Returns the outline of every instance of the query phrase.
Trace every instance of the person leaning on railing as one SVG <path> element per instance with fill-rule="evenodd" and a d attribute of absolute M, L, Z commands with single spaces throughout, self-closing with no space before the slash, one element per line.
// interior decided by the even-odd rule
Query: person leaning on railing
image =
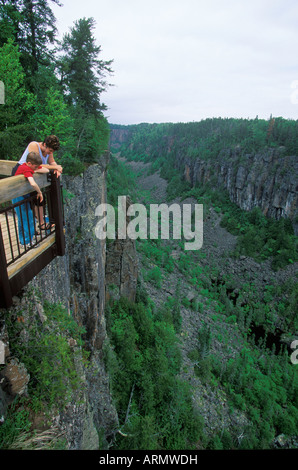
<path fill-rule="evenodd" d="M 26 159 L 26 163 L 21 164 L 16 171 L 15 176 L 20 175 L 24 175 L 28 180 L 30 184 L 37 193 L 37 197 L 42 203 L 43 199 L 43 195 L 38 185 L 33 177 L 34 172 L 41 173 L 48 173 L 49 169 L 41 166 L 42 161 L 39 155 L 35 152 L 29 152 Z"/>
<path fill-rule="evenodd" d="M 43 209 L 42 205 L 43 201 L 43 195 L 38 185 L 34 179 L 33 175 L 35 172 L 40 173 L 48 173 L 49 169 L 42 167 L 41 164 L 42 160 L 39 154 L 35 152 L 29 152 L 26 158 L 26 162 L 18 166 L 14 176 L 24 175 L 32 187 L 37 193 L 36 200 L 39 213 L 35 214 L 39 221 L 44 220 L 43 215 Z M 26 199 L 30 197 L 30 193 L 12 200 L 13 204 L 24 200 L 24 203 L 16 208 L 18 217 L 20 240 L 21 244 L 26 245 L 30 244 L 33 238 L 34 234 L 36 234 L 34 219 L 30 204 L 26 202 Z M 43 229 L 42 224 L 40 224 L 40 228 Z"/>
<path fill-rule="evenodd" d="M 34 141 L 29 143 L 22 156 L 16 165 L 13 169 L 11 174 L 14 176 L 19 166 L 26 162 L 27 156 L 30 152 L 36 152 L 40 155 L 42 163 L 41 162 L 42 167 L 46 168 L 49 170 L 53 169 L 55 173 L 58 178 L 60 176 L 63 170 L 62 166 L 56 163 L 53 154 L 54 152 L 59 150 L 60 146 L 60 142 L 57 136 L 53 135 L 48 135 L 50 136 L 46 136 L 43 142 L 38 142 Z"/>

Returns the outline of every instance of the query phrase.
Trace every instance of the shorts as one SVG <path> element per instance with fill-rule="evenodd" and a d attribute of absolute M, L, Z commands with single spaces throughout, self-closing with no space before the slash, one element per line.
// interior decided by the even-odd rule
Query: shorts
<path fill-rule="evenodd" d="M 14 176 L 17 170 L 20 165 L 18 162 L 15 166 L 16 167 L 13 167 L 11 174 L 11 176 Z"/>

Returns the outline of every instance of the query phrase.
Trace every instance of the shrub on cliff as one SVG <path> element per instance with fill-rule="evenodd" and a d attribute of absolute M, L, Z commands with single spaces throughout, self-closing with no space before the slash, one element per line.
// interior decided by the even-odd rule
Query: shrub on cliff
<path fill-rule="evenodd" d="M 28 298 L 28 313 L 19 312 L 18 316 L 11 315 L 6 320 L 10 341 L 10 352 L 24 364 L 30 377 L 28 387 L 30 406 L 37 410 L 45 407 L 49 409 L 54 406 L 63 406 L 71 396 L 72 392 L 79 384 L 79 379 L 74 366 L 75 349 L 70 345 L 73 343 L 81 347 L 82 343 L 81 338 L 83 331 L 72 318 L 62 305 L 53 305 L 47 302 L 44 304 L 45 320 L 42 324 L 36 316 L 37 313 Z"/>
<path fill-rule="evenodd" d="M 116 403 L 120 424 L 121 434 L 117 438 L 116 450 L 145 449 L 182 449 L 192 448 L 199 437 L 202 429 L 202 423 L 200 417 L 193 411 L 190 387 L 178 378 L 181 365 L 181 356 L 172 320 L 167 308 L 161 310 L 154 315 L 150 305 L 132 303 L 123 298 L 110 304 L 107 310 L 108 322 L 108 332 L 113 348 L 113 354 L 107 354 L 113 397 Z"/>

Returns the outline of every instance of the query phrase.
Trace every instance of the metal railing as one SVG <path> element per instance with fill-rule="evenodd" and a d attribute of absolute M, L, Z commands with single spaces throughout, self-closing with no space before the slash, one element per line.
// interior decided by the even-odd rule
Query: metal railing
<path fill-rule="evenodd" d="M 50 188 L 48 187 L 42 191 L 45 203 L 43 206 L 36 206 L 36 197 L 33 193 L 27 197 L 11 204 L 0 210 L 0 217 L 2 233 L 4 241 L 6 256 L 6 265 L 8 266 L 14 262 L 30 250 L 35 248 L 55 231 L 55 226 L 51 212 Z"/>
<path fill-rule="evenodd" d="M 12 303 L 12 297 L 52 260 L 56 256 L 63 256 L 65 252 L 64 221 L 62 190 L 60 179 L 51 172 L 47 174 L 37 174 L 33 176 L 42 190 L 44 201 L 41 205 L 37 204 L 36 193 L 32 193 L 32 188 L 24 176 L 12 176 L 0 180 L 0 307 L 9 307 Z M 25 257 L 20 269 L 15 272 L 12 270 L 16 263 L 32 250 L 32 256 L 28 256 L 28 262 Z M 13 271 L 13 276 L 8 274 Z"/>

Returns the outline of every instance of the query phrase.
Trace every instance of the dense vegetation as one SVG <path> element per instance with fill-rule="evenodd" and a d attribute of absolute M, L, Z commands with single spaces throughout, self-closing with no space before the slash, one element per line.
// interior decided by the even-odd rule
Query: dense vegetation
<path fill-rule="evenodd" d="M 5 0 L 0 3 L 0 77 L 5 89 L 5 104 L 0 105 L 0 159 L 18 160 L 31 140 L 42 141 L 46 135 L 53 134 L 58 136 L 62 145 L 56 160 L 63 165 L 65 174 L 78 174 L 83 170 L 85 165 L 97 161 L 104 150 L 108 148 L 109 128 L 103 113 L 106 107 L 100 98 L 108 86 L 105 77 L 111 73 L 111 62 L 100 59 L 101 47 L 96 45 L 93 35 L 95 23 L 93 18 L 82 18 L 77 20 L 59 44 L 57 40 L 56 20 L 50 6 L 50 0 L 13 1 Z M 58 0 L 51 0 L 56 4 L 61 6 Z"/>
<path fill-rule="evenodd" d="M 113 446 L 116 450 L 135 449 L 269 449 L 275 437 L 281 434 L 297 442 L 298 427 L 297 400 L 297 366 L 291 363 L 288 348 L 266 341 L 274 333 L 276 321 L 289 336 L 298 329 L 296 311 L 298 292 L 296 280 L 290 279 L 280 284 L 268 283 L 262 293 L 245 278 L 240 288 L 233 276 L 221 277 L 211 259 L 203 265 L 204 250 L 194 253 L 183 252 L 176 262 L 170 255 L 172 247 L 158 240 L 139 240 L 136 245 L 143 265 L 135 304 L 123 299 L 111 300 L 106 310 L 107 330 L 112 347 L 105 347 L 105 360 L 111 379 L 111 390 L 119 416 L 120 429 Z M 105 106 L 99 98 L 108 85 L 104 78 L 111 72 L 111 61 L 99 60 L 100 47 L 96 46 L 92 32 L 95 26 L 93 18 L 78 19 L 60 44 L 56 41 L 55 19 L 48 0 L 3 0 L 0 5 L 0 80 L 5 84 L 5 104 L 0 106 L 0 158 L 17 160 L 30 140 L 42 140 L 46 134 L 54 133 L 61 139 L 62 147 L 58 159 L 68 174 L 78 174 L 89 164 L 95 162 L 108 145 L 109 127 L 103 113 Z M 150 162 L 152 172 L 159 168 L 168 182 L 168 199 L 191 196 L 223 215 L 221 224 L 239 238 L 236 249 L 230 256 L 249 255 L 260 261 L 271 259 L 273 268 L 277 270 L 297 261 L 297 244 L 290 223 L 266 219 L 258 209 L 246 214 L 229 201 L 225 192 L 211 187 L 191 188 L 182 178 L 172 164 L 176 154 L 182 150 L 188 157 L 212 160 L 225 148 L 239 148 L 240 156 L 267 148 L 282 148 L 288 155 L 298 154 L 298 122 L 271 117 L 267 120 L 208 119 L 199 123 L 130 126 L 132 137 L 128 145 L 121 149 L 126 158 Z M 82 347 L 82 331 L 62 306 L 44 303 L 46 321 L 37 327 L 30 314 L 26 316 L 20 311 L 5 319 L 9 333 L 11 353 L 23 363 L 31 377 L 28 396 L 13 403 L 4 422 L 0 427 L 0 448 L 13 448 L 20 436 L 26 439 L 31 429 L 30 413 L 64 407 L 66 402 L 79 388 L 79 378 L 75 368 L 76 357 L 70 345 L 70 338 Z M 206 390 L 223 393 L 231 417 L 238 412 L 247 419 L 240 430 L 225 423 L 211 434 L 206 434 L 200 409 L 193 405 L 191 387 L 183 377 L 184 368 L 180 346 L 183 324 L 182 307 L 189 309 L 203 321 L 197 332 L 196 345 L 188 354 L 195 373 Z M 130 194 L 135 201 L 140 195 L 134 175 L 112 157 L 108 174 L 108 201 L 116 207 L 118 194 Z M 145 282 L 161 290 L 166 277 L 173 273 L 177 276 L 176 294 L 164 298 L 164 303 L 157 308 L 145 289 Z M 180 279 L 196 289 L 197 295 L 191 302 L 178 285 Z M 254 333 L 259 326 L 264 334 L 259 339 Z"/>
<path fill-rule="evenodd" d="M 9 406 L 4 420 L 0 427 L 0 449 L 35 449 L 42 445 L 42 438 L 49 449 L 54 448 L 63 448 L 65 444 L 59 437 L 57 433 L 35 436 L 33 423 L 33 416 L 44 416 L 45 422 L 51 419 L 51 413 L 63 409 L 76 392 L 78 402 L 81 398 L 81 378 L 76 366 L 77 361 L 83 361 L 87 366 L 88 354 L 83 348 L 84 329 L 80 327 L 65 308 L 61 305 L 42 301 L 42 294 L 28 290 L 25 307 L 7 311 L 5 322 L 9 337 L 10 355 L 24 365 L 26 372 L 30 378 L 27 393 L 14 397 L 14 401 Z M 37 317 L 36 298 L 40 304 L 44 317 L 42 322 Z M 70 345 L 75 343 L 76 349 Z"/>
<path fill-rule="evenodd" d="M 259 208 L 246 212 L 238 208 L 236 204 L 231 203 L 226 190 L 213 183 L 212 179 L 207 183 L 192 187 L 183 178 L 180 170 L 176 168 L 176 155 L 186 155 L 191 158 L 211 161 L 227 149 L 237 148 L 240 160 L 244 155 L 265 152 L 271 148 L 278 148 L 282 154 L 291 155 L 298 155 L 298 142 L 296 137 L 298 130 L 298 121 L 294 121 L 271 117 L 268 121 L 257 119 L 252 120 L 244 119 L 207 119 L 200 122 L 192 123 L 141 124 L 137 126 L 111 126 L 115 128 L 128 129 L 131 135 L 127 142 L 121 146 L 121 154 L 129 160 L 150 162 L 152 166 L 152 172 L 160 168 L 160 175 L 168 181 L 168 202 L 177 197 L 187 197 L 192 196 L 207 207 L 211 203 L 224 214 L 221 224 L 232 233 L 238 236 L 238 244 L 235 255 L 245 255 L 252 256 L 258 260 L 271 259 L 273 268 L 279 269 L 298 260 L 297 242 L 291 221 L 283 219 L 278 221 L 264 216 Z"/>
<path fill-rule="evenodd" d="M 226 148 L 232 148 L 239 147 L 242 154 L 257 152 L 269 147 L 284 147 L 284 151 L 289 155 L 298 155 L 298 149 L 297 135 L 298 129 L 298 120 L 288 120 L 281 117 L 271 117 L 267 119 L 253 119 L 217 118 L 205 119 L 199 122 L 152 124 L 142 124 L 131 126 L 112 125 L 112 128 L 128 130 L 132 134 L 128 142 L 122 146 L 122 150 L 128 158 L 132 156 L 139 159 L 154 161 L 166 156 L 169 160 L 182 149 L 186 152 L 186 155 L 192 158 L 208 159 L 217 157 L 220 151 Z"/>
<path fill-rule="evenodd" d="M 181 355 L 176 338 L 173 318 L 170 302 L 165 309 L 155 312 L 149 301 L 145 301 L 143 294 L 141 299 L 135 303 L 131 303 L 124 299 L 112 302 L 107 310 L 108 328 L 109 337 L 113 345 L 113 353 L 109 352 L 107 361 L 112 381 L 112 393 L 116 402 L 121 428 L 121 437 L 117 439 L 117 449 L 145 449 L 149 450 L 160 449 L 188 449 L 194 447 L 202 432 L 202 421 L 200 415 L 193 411 L 190 386 L 178 377 L 181 365 Z"/>
<path fill-rule="evenodd" d="M 111 303 L 108 310 L 108 327 L 113 349 L 106 355 L 112 378 L 112 389 L 120 419 L 122 435 L 116 440 L 116 449 L 175 449 L 179 446 L 185 448 L 226 449 L 270 449 L 276 436 L 283 434 L 286 439 L 296 438 L 298 430 L 297 397 L 297 367 L 291 363 L 287 346 L 276 341 L 268 341 L 268 337 L 274 336 L 275 326 L 277 317 L 282 329 L 290 335 L 298 329 L 296 310 L 298 294 L 297 284 L 293 278 L 282 284 L 268 283 L 262 290 L 244 278 L 240 289 L 238 282 L 231 275 L 221 278 L 212 259 L 202 265 L 201 261 L 206 255 L 203 249 L 196 253 L 184 252 L 175 263 L 170 254 L 174 246 L 160 240 L 138 240 L 137 246 L 142 262 L 142 274 L 138 289 L 136 303 L 132 304 L 123 299 Z M 204 385 L 212 390 L 224 390 L 231 415 L 240 412 L 247 416 L 247 423 L 241 430 L 224 425 L 211 435 L 204 433 L 202 418 L 190 400 L 191 389 L 181 378 L 183 364 L 179 353 L 180 335 L 183 327 L 181 307 L 189 308 L 203 319 L 203 326 L 197 332 L 197 347 L 189 352 L 189 357 L 194 365 L 194 371 Z M 137 188 L 136 176 L 120 162 L 112 157 L 109 169 L 109 202 L 116 204 L 118 194 L 124 194 L 128 186 L 134 201 L 142 196 L 142 190 Z M 165 279 L 174 271 L 178 279 L 184 279 L 200 293 L 191 303 L 177 285 L 176 294 L 170 297 L 165 296 L 163 305 L 157 308 L 145 289 L 144 281 L 161 290 Z M 220 198 L 206 189 L 206 193 L 202 193 L 209 205 L 219 212 L 219 201 L 230 211 L 234 208 L 223 194 Z M 247 214 L 250 225 L 263 216 L 257 210 Z M 183 197 L 192 189 L 182 184 L 175 194 Z M 241 248 L 243 241 L 238 230 L 238 243 Z M 240 219 L 246 214 L 237 208 Z M 261 328 L 262 336 L 256 335 L 257 327 Z M 179 401 L 175 398 L 179 389 Z M 172 178 L 177 176 L 173 171 Z"/>

